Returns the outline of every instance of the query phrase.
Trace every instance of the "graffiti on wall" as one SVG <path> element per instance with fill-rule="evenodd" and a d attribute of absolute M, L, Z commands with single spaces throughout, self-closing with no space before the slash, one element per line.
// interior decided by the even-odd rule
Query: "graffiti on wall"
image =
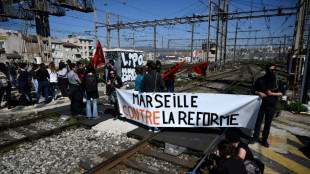
<path fill-rule="evenodd" d="M 108 59 L 117 59 L 118 57 L 118 52 L 114 51 L 109 51 L 105 52 L 105 58 Z"/>
<path fill-rule="evenodd" d="M 142 66 L 143 62 L 143 56 L 141 53 L 125 52 L 121 52 L 121 77 L 123 82 L 128 81 L 134 81 L 136 77 L 137 76 L 135 72 L 135 68 L 138 66 Z"/>

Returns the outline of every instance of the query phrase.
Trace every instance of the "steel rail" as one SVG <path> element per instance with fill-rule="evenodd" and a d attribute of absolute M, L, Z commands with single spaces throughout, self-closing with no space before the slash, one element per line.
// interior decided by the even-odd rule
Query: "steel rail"
<path fill-rule="evenodd" d="M 160 132 L 153 134 L 145 138 L 141 141 L 128 149 L 125 150 L 102 162 L 85 172 L 84 174 L 101 174 L 106 172 L 107 173 L 110 169 L 119 164 L 124 160 L 135 154 L 142 149 L 148 145 L 149 145 L 149 141 L 160 133 Z"/>

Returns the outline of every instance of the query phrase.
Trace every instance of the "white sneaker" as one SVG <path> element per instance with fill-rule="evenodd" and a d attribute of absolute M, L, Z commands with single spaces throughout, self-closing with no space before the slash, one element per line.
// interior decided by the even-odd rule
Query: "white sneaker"
<path fill-rule="evenodd" d="M 154 133 L 156 133 L 160 131 L 156 126 L 154 129 Z"/>
<path fill-rule="evenodd" d="M 151 132 L 152 130 L 151 126 L 150 128 L 149 126 L 148 131 Z"/>

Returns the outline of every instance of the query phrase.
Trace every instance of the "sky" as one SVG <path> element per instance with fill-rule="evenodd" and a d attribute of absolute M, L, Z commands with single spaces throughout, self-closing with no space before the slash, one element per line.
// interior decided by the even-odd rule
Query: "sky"
<path fill-rule="evenodd" d="M 208 15 L 209 11 L 209 0 L 114 0 L 94 0 L 94 5 L 97 10 L 97 22 L 102 23 L 106 23 L 106 11 L 110 12 L 110 24 L 117 24 L 117 15 L 120 15 L 120 20 L 122 23 L 142 21 L 148 21 L 166 19 L 171 19 L 177 17 L 183 17 L 197 15 Z M 238 38 L 268 37 L 270 36 L 283 38 L 279 39 L 262 39 L 254 41 L 254 39 L 248 40 L 238 40 L 237 44 L 247 46 L 253 44 L 259 44 L 263 43 L 268 44 L 284 42 L 284 35 L 293 37 L 296 15 L 291 16 L 286 16 L 265 18 L 253 18 L 238 20 L 229 20 L 228 25 L 228 45 L 233 45 L 234 41 L 236 24 L 238 21 Z M 85 35 L 89 39 L 95 39 L 95 35 L 94 12 L 86 13 L 67 9 L 66 16 L 59 17 L 50 16 L 49 20 L 50 24 L 51 36 L 56 37 L 62 40 L 63 35 L 66 36 L 73 33 L 77 35 Z M 192 24 L 177 24 L 179 25 L 157 26 L 156 39 L 156 48 L 166 48 L 170 39 L 170 48 L 189 49 L 191 36 Z M 242 12 L 254 10 L 271 9 L 290 7 L 295 7 L 299 0 L 227 0 L 229 7 L 229 12 Z M 154 34 L 153 27 L 147 27 L 145 28 L 125 29 L 121 30 L 121 47 L 132 47 L 134 38 L 136 47 L 143 46 L 154 47 Z M 9 19 L 9 22 L 0 22 L 1 28 L 25 31 L 25 22 L 21 20 Z M 195 24 L 194 35 L 194 39 L 207 39 L 208 29 L 208 22 Z M 98 33 L 100 42 L 103 46 L 107 46 L 106 32 L 106 28 L 99 24 Z M 112 29 L 111 36 L 111 44 L 113 48 L 118 47 L 117 31 Z M 212 22 L 210 34 L 212 39 L 216 39 L 216 22 Z M 197 40 L 193 42 L 196 49 L 201 48 L 201 41 Z M 36 34 L 35 27 L 28 27 L 27 33 Z M 285 42 L 289 44 L 291 38 L 287 38 Z M 246 32 L 250 30 L 260 30 L 255 32 Z M 215 14 L 215 8 L 211 9 Z M 34 24 L 34 20 L 30 23 Z"/>

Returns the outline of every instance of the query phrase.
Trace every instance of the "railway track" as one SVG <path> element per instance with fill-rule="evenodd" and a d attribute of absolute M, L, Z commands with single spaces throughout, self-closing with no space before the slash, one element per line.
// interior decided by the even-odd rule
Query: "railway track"
<path fill-rule="evenodd" d="M 151 135 L 145 138 L 138 143 L 124 151 L 113 156 L 85 172 L 86 174 L 109 173 L 118 173 L 122 171 L 131 171 L 128 173 L 150 173 L 155 174 L 159 173 L 163 174 L 168 173 L 186 173 L 190 171 L 196 172 L 201 166 L 210 153 L 215 149 L 217 145 L 223 138 L 228 130 L 228 128 L 221 130 L 221 133 L 214 137 L 210 143 L 205 146 L 209 147 L 206 153 L 202 155 L 194 155 L 186 154 L 189 156 L 185 159 L 181 156 L 174 156 L 167 154 L 164 149 L 154 150 L 149 146 L 153 146 L 152 140 L 157 136 L 158 136 L 166 130 Z M 233 93 L 232 91 L 239 86 L 244 83 L 253 84 L 255 79 L 254 76 L 260 72 L 255 72 L 254 68 L 247 65 L 243 65 L 242 69 L 231 71 L 227 76 L 227 72 L 219 73 L 209 77 L 210 81 L 200 82 L 193 82 L 193 84 L 198 83 L 186 89 L 180 90 L 183 92 L 188 91 L 192 92 L 193 90 L 201 92 L 200 90 L 205 91 L 206 88 L 203 86 L 210 85 L 213 83 L 217 83 L 221 82 L 217 79 L 226 79 L 229 83 L 224 85 L 222 89 L 221 93 Z M 165 163 L 170 167 L 165 169 L 159 168 L 154 164 L 149 164 L 146 162 L 148 158 L 154 158 Z M 243 85 L 241 90 L 237 90 L 238 92 L 242 91 L 242 94 L 249 93 L 252 85 Z M 247 91 L 243 89 L 248 88 Z"/>
<path fill-rule="evenodd" d="M 73 119 L 66 116 L 61 117 L 55 114 L 47 114 L 38 116 L 34 114 L 30 114 L 26 120 L 18 121 L 14 121 L 10 123 L 1 125 L 0 128 L 0 151 L 7 149 L 8 147 L 15 146 L 22 143 L 29 141 L 36 140 L 48 136 L 59 133 L 66 129 L 77 125 L 76 119 Z"/>

